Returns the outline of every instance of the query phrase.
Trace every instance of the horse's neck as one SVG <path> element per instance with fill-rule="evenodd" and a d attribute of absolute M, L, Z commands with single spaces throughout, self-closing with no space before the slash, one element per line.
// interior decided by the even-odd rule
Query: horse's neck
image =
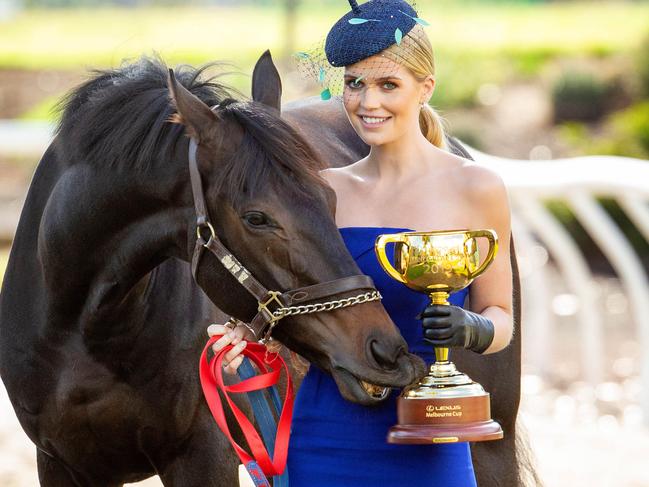
<path fill-rule="evenodd" d="M 128 174 L 78 164 L 67 169 L 53 189 L 43 213 L 40 227 L 38 257 L 41 263 L 50 316 L 80 324 L 86 337 L 90 335 L 107 320 L 115 322 L 122 320 L 125 327 L 133 324 L 123 320 L 144 320 L 145 293 L 150 282 L 152 270 L 170 257 L 186 257 L 186 247 L 178 243 L 187 242 L 187 223 L 193 210 L 190 206 L 174 208 L 164 195 L 174 193 L 172 178 Z"/>
<path fill-rule="evenodd" d="M 349 122 L 339 99 L 323 101 L 316 97 L 290 102 L 282 108 L 282 117 L 286 120 L 304 136 L 322 160 L 330 167 L 340 167 L 345 166 L 360 159 L 369 153 L 369 148 L 358 136 Z"/>
<path fill-rule="evenodd" d="M 46 290 L 42 270 L 46 263 L 39 261 L 37 254 L 40 237 L 40 227 L 43 211 L 48 202 L 49 195 L 65 169 L 57 157 L 57 140 L 55 139 L 43 156 L 34 174 L 25 201 L 18 226 L 13 240 L 10 257 L 3 280 L 2 292 L 0 294 L 0 318 L 2 341 L 8 340 L 15 341 L 28 334 L 38 332 L 49 317 L 46 310 Z"/>

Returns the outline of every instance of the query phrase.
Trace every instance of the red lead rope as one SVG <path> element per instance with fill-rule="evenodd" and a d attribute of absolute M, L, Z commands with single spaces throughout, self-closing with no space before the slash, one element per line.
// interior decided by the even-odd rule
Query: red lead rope
<path fill-rule="evenodd" d="M 225 346 L 209 361 L 207 357 L 208 351 L 214 342 L 221 338 L 221 334 L 210 338 L 203 351 L 200 360 L 200 379 L 204 395 L 216 423 L 229 440 L 244 466 L 254 459 L 266 476 L 281 475 L 285 469 L 287 456 L 293 407 L 293 394 L 291 378 L 287 366 L 282 357 L 275 353 L 269 353 L 265 346 L 259 343 L 249 342 L 242 352 L 246 356 L 257 366 L 261 374 L 232 385 L 225 385 L 223 379 L 223 370 L 222 365 L 225 353 L 231 349 L 232 345 Z M 273 460 L 271 460 L 262 440 L 252 424 L 232 400 L 229 393 L 243 393 L 263 389 L 277 384 L 282 367 L 285 371 L 287 378 L 287 388 L 278 424 Z M 222 392 L 240 427 L 251 450 L 250 456 L 233 438 L 228 427 L 219 391 Z"/>

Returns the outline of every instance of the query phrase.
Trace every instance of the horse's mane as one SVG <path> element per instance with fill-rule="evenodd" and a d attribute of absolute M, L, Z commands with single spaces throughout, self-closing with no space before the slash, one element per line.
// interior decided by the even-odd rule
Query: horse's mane
<path fill-rule="evenodd" d="M 217 183 L 224 189 L 227 197 L 237 206 L 242 200 L 245 193 L 251 195 L 264 190 L 272 177 L 277 183 L 279 188 L 304 190 L 313 186 L 326 186 L 326 182 L 318 174 L 318 170 L 326 167 L 305 139 L 289 124 L 261 103 L 239 102 L 229 99 L 220 104 L 219 112 L 224 118 L 232 120 L 244 127 L 245 133 L 241 143 L 235 154 L 219 176 Z"/>
<path fill-rule="evenodd" d="M 184 130 L 184 126 L 169 122 L 176 109 L 170 99 L 167 83 L 168 67 L 159 57 L 143 56 L 136 61 L 113 69 L 93 71 L 93 77 L 69 93 L 59 104 L 58 108 L 62 113 L 56 132 L 66 161 L 138 171 L 145 171 L 168 160 Z M 238 203 L 244 194 L 260 190 L 270 177 L 279 178 L 282 182 L 302 187 L 324 183 L 316 171 L 324 166 L 304 138 L 274 112 L 258 102 L 235 100 L 230 93 L 242 94 L 216 80 L 222 73 L 206 77 L 205 72 L 211 68 L 226 65 L 216 62 L 197 68 L 185 65 L 174 68 L 177 81 L 209 106 L 220 104 L 219 112 L 241 125 L 245 133 L 240 147 L 226 168 L 218 174 L 216 183 L 225 190 L 233 203 Z"/>

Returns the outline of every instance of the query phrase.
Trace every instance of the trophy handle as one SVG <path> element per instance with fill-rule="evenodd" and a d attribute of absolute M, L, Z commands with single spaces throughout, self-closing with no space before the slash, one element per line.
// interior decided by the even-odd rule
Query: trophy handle
<path fill-rule="evenodd" d="M 489 242 L 489 249 L 487 255 L 480 266 L 469 276 L 471 280 L 477 277 L 485 271 L 495 257 L 498 249 L 498 238 L 494 230 L 486 229 L 484 230 L 478 230 L 469 232 L 471 236 L 476 238 L 485 237 Z"/>
<path fill-rule="evenodd" d="M 375 244 L 375 251 L 379 261 L 384 270 L 394 279 L 404 284 L 407 282 L 402 275 L 395 269 L 387 258 L 385 246 L 389 243 L 396 243 L 400 242 L 405 244 L 406 243 L 402 236 L 398 234 L 383 234 L 378 237 Z"/>

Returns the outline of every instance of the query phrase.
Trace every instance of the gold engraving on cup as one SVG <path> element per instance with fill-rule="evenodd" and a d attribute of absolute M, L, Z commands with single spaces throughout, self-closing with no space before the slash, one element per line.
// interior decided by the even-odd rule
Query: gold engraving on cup
<path fill-rule="evenodd" d="M 430 404 L 426 406 L 425 417 L 430 418 L 450 417 L 459 418 L 463 416 L 462 410 L 462 406 L 458 404 L 452 405 L 440 405 L 438 406 Z"/>

